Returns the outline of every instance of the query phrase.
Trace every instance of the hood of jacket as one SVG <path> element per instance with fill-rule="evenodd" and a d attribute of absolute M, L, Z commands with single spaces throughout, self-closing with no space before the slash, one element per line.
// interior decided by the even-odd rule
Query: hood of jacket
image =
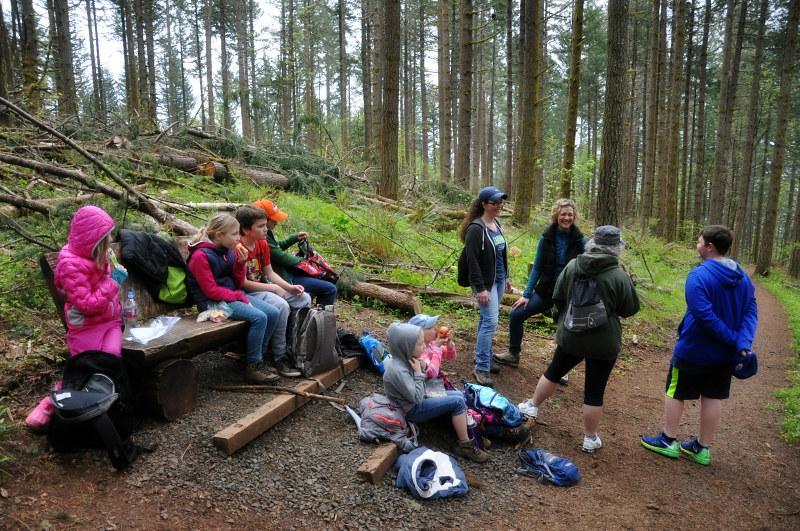
<path fill-rule="evenodd" d="M 731 288 L 736 287 L 743 278 L 744 274 L 735 261 L 727 258 L 719 260 L 710 259 L 704 261 L 701 265 L 725 287 Z"/>
<path fill-rule="evenodd" d="M 84 258 L 92 259 L 92 254 L 95 248 L 114 228 L 114 224 L 113 220 L 105 211 L 98 207 L 94 206 L 84 206 L 78 210 L 71 221 L 68 242 L 68 246 L 71 252 Z"/>
<path fill-rule="evenodd" d="M 387 330 L 387 339 L 389 346 L 389 350 L 393 358 L 401 359 L 407 363 L 412 356 L 421 331 L 418 326 L 405 323 L 392 323 Z"/>
<path fill-rule="evenodd" d="M 596 251 L 589 251 L 580 255 L 576 258 L 579 269 L 585 274 L 596 276 L 601 273 L 614 268 L 618 266 L 620 260 L 616 256 Z"/>

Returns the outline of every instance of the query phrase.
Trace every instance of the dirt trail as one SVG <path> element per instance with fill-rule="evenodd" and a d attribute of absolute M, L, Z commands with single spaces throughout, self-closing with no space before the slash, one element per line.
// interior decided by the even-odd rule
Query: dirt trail
<path fill-rule="evenodd" d="M 776 298 L 756 283 L 759 319 L 754 348 L 760 358 L 758 375 L 745 381 L 733 380 L 730 399 L 724 402 L 721 422 L 712 444 L 711 465 L 705 468 L 686 458 L 670 459 L 645 450 L 639 443 L 640 436 L 657 434 L 663 427 L 663 390 L 672 344 L 660 351 L 633 353 L 642 364 L 625 375 L 612 375 L 606 395 L 606 404 L 600 431 L 605 446 L 596 456 L 582 455 L 565 446 L 566 440 L 576 447 L 582 434 L 580 407 L 583 374 L 574 378 L 575 388 L 565 392 L 573 399 L 558 411 L 542 409 L 539 416 L 550 424 L 537 430 L 537 444 L 573 456 L 581 471 L 582 481 L 574 488 L 560 491 L 536 489 L 531 507 L 535 523 L 561 528 L 596 526 L 603 528 L 688 528 L 700 525 L 706 528 L 741 528 L 800 529 L 800 449 L 780 440 L 779 414 L 769 406 L 778 402 L 771 394 L 776 387 L 786 386 L 785 365 L 789 354 L 790 335 L 784 310 Z M 699 422 L 699 402 L 687 402 L 678 437 L 684 440 L 697 433 Z"/>
<path fill-rule="evenodd" d="M 773 389 L 786 385 L 785 367 L 790 339 L 783 309 L 774 297 L 757 285 L 759 322 L 754 349 L 759 355 L 759 375 L 746 381 L 734 380 L 731 398 L 724 403 L 721 423 L 712 446 L 711 466 L 703 467 L 686 458 L 669 459 L 643 449 L 638 438 L 659 432 L 663 422 L 663 387 L 673 343 L 660 348 L 624 345 L 623 356 L 610 380 L 600 432 L 605 447 L 594 455 L 581 453 L 582 432 L 581 407 L 583 388 L 583 364 L 541 409 L 534 444 L 574 460 L 581 472 L 582 481 L 568 489 L 539 484 L 527 477 L 509 474 L 514 457 L 508 449 L 497 451 L 486 470 L 477 469 L 477 474 L 489 480 L 487 486 L 468 495 L 464 500 L 438 502 L 423 509 L 443 516 L 454 527 L 531 529 L 543 526 L 556 529 L 735 528 L 800 529 L 800 449 L 780 440 L 779 414 L 770 407 Z M 127 528 L 164 529 L 187 528 L 285 528 L 289 521 L 276 521 L 252 511 L 224 492 L 212 492 L 204 511 L 197 511 L 198 505 L 153 476 L 148 492 L 128 485 L 134 475 L 113 473 L 101 454 L 98 463 L 76 462 L 28 449 L 44 442 L 22 428 L 8 445 L 18 462 L 13 477 L 0 484 L 0 529 L 36 529 L 46 520 L 55 528 Z M 552 350 L 552 342 L 527 335 L 521 369 L 506 369 L 495 379 L 497 388 L 515 402 L 530 396 Z M 402 514 L 410 498 L 390 485 L 372 487 L 355 478 L 355 465 L 340 478 L 330 469 L 330 479 L 366 495 L 378 492 L 384 500 L 394 499 L 386 512 Z M 448 375 L 466 379 L 472 369 L 471 346 L 465 336 L 458 359 L 448 366 Z M 699 405 L 688 402 L 679 435 L 683 440 L 697 432 Z M 364 311 L 357 316 L 369 321 L 345 320 L 344 328 L 356 330 L 374 328 L 376 316 Z M 298 513 L 288 520 L 301 528 L 320 525 Z M 71 518 L 58 521 L 59 510 Z M 308 421 L 296 420 L 295 430 Z M 137 470 L 149 466 L 145 459 Z"/>

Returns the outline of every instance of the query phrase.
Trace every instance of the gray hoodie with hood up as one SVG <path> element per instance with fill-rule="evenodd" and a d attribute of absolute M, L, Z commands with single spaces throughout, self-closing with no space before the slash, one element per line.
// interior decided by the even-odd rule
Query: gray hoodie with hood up
<path fill-rule="evenodd" d="M 419 337 L 420 331 L 419 326 L 402 323 L 392 323 L 387 331 L 387 337 L 391 358 L 388 362 L 383 376 L 385 395 L 396 405 L 407 411 L 423 401 L 425 394 L 425 372 L 414 372 L 409 363 Z"/>

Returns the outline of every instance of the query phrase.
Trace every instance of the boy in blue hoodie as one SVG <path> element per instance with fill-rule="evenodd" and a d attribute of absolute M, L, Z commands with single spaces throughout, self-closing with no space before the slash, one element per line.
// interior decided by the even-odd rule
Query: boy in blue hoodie
<path fill-rule="evenodd" d="M 679 337 L 673 352 L 666 384 L 664 432 L 656 436 L 642 438 L 641 443 L 648 449 L 669 457 L 678 457 L 682 452 L 704 466 L 710 463 L 710 446 L 721 415 L 722 400 L 729 398 L 732 372 L 737 363 L 750 352 L 757 324 L 757 308 L 753 284 L 735 261 L 724 256 L 730 247 L 733 237 L 732 230 L 720 225 L 711 225 L 701 230 L 696 249 L 703 262 L 688 274 L 685 289 L 687 311 L 678 328 Z M 678 444 L 676 438 L 685 400 L 700 399 L 700 431 L 698 436 L 689 441 Z"/>

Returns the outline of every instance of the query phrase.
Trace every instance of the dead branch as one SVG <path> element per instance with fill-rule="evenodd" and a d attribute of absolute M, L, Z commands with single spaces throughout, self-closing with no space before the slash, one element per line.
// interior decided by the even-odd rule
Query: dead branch
<path fill-rule="evenodd" d="M 187 127 L 186 132 L 190 135 L 195 136 L 199 138 L 210 140 L 220 140 L 220 138 L 214 135 L 209 134 L 199 130 L 188 128 Z"/>
<path fill-rule="evenodd" d="M 176 121 L 171 124 L 167 126 L 164 130 L 161 131 L 154 141 L 151 148 L 151 152 L 154 152 L 156 147 L 161 140 L 168 131 L 177 124 L 180 122 Z"/>
<path fill-rule="evenodd" d="M 16 233 L 26 240 L 30 242 L 45 248 L 53 252 L 58 252 L 58 248 L 45 243 L 37 238 L 41 235 L 34 236 L 30 235 L 9 218 L 3 216 L 5 222 L 0 225 L 0 229 L 8 229 Z"/>
<path fill-rule="evenodd" d="M 300 396 L 324 400 L 340 404 L 346 404 L 346 399 L 311 393 L 283 386 L 259 385 L 211 385 L 209 389 L 221 391 L 249 391 L 278 392 L 294 394 Z"/>

